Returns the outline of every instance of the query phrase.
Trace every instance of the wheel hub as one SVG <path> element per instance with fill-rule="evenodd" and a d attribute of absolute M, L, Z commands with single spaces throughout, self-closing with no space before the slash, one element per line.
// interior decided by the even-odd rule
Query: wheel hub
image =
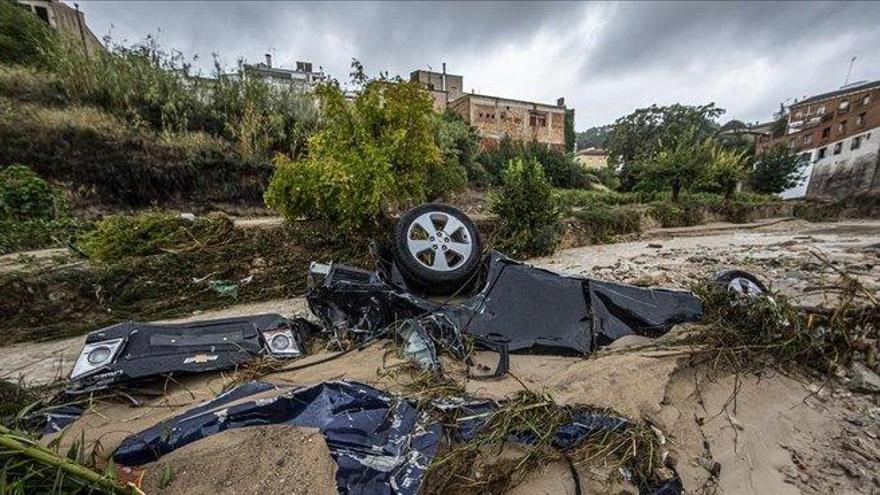
<path fill-rule="evenodd" d="M 471 256 L 473 249 L 472 241 L 464 224 L 454 216 L 442 211 L 433 211 L 422 214 L 411 223 L 407 230 L 407 246 L 410 253 L 421 265 L 436 271 L 452 271 L 463 265 Z"/>

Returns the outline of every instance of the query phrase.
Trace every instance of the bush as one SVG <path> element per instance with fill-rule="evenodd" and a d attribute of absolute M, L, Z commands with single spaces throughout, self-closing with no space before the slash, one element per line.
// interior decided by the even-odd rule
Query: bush
<path fill-rule="evenodd" d="M 681 227 L 697 225 L 704 223 L 705 218 L 703 212 L 703 206 L 698 203 L 690 202 L 659 202 L 652 205 L 649 209 L 649 214 L 657 220 L 663 228 L 674 227 Z"/>
<path fill-rule="evenodd" d="M 441 195 L 450 184 L 450 180 L 430 181 L 444 164 L 434 136 L 434 115 L 431 97 L 417 83 L 403 82 L 372 81 L 359 93 L 354 102 L 347 102 L 339 86 L 327 85 L 318 90 L 326 122 L 325 127 L 310 139 L 308 157 L 294 161 L 280 155 L 274 160 L 277 169 L 265 194 L 266 203 L 289 220 L 303 217 L 332 222 L 343 228 L 358 228 L 374 225 L 379 217 L 390 210 L 398 210 L 424 200 L 428 194 Z"/>
<path fill-rule="evenodd" d="M 514 141 L 507 136 L 499 141 L 498 145 L 487 148 L 478 155 L 477 160 L 491 177 L 493 183 L 499 183 L 505 166 L 512 160 L 519 159 L 526 161 L 533 159 L 537 160 L 545 170 L 545 175 L 552 185 L 562 188 L 584 188 L 598 180 L 586 172 L 574 159 L 572 154 L 563 152 L 537 142 L 521 143 Z"/>
<path fill-rule="evenodd" d="M 500 217 L 498 247 L 505 250 L 512 256 L 551 254 L 559 244 L 562 229 L 560 204 L 540 164 L 534 159 L 529 160 L 513 159 L 502 173 L 502 184 L 497 194 L 492 197 L 491 211 Z"/>
<path fill-rule="evenodd" d="M 68 215 L 68 210 L 62 192 L 49 184 L 27 167 L 20 165 L 13 165 L 0 171 L 0 218 L 7 220 L 49 220 Z"/>
<path fill-rule="evenodd" d="M 755 192 L 769 194 L 780 193 L 799 184 L 805 177 L 804 170 L 809 160 L 802 160 L 786 145 L 780 143 L 775 145 L 756 158 L 750 178 L 750 186 Z"/>
<path fill-rule="evenodd" d="M 443 189 L 450 190 L 457 190 L 462 188 L 469 182 L 477 186 L 485 186 L 492 182 L 488 174 L 481 164 L 475 160 L 480 150 L 479 136 L 475 129 L 454 112 L 447 110 L 438 120 L 436 127 L 436 141 L 442 153 L 444 165 L 449 169 L 445 172 L 440 172 L 441 177 L 448 176 L 451 183 Z"/>
<path fill-rule="evenodd" d="M 178 214 L 160 211 L 150 211 L 134 215 L 124 215 L 112 216 L 98 222 L 94 230 L 83 236 L 78 245 L 90 258 L 103 262 L 116 262 L 130 257 L 143 256 L 182 251 L 202 247 L 221 242 L 231 235 L 233 228 L 232 221 L 226 216 L 219 214 L 188 220 Z"/>
<path fill-rule="evenodd" d="M 47 247 L 60 244 L 74 235 L 83 227 L 82 223 L 71 217 L 67 204 L 62 192 L 49 184 L 28 168 L 20 165 L 14 165 L 0 171 L 0 254 Z"/>
<path fill-rule="evenodd" d="M 638 209 L 631 207 L 610 207 L 602 205 L 595 205 L 575 212 L 574 216 L 580 226 L 587 229 L 591 243 L 604 243 L 611 242 L 616 235 L 639 232 L 641 231 L 641 214 Z"/>

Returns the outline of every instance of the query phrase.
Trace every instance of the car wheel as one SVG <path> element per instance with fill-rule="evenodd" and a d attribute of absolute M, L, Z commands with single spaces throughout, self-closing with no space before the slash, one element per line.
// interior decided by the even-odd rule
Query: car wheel
<path fill-rule="evenodd" d="M 754 297 L 765 294 L 767 290 L 766 286 L 754 275 L 741 270 L 725 270 L 715 275 L 712 280 L 715 283 L 729 291 L 748 297 Z"/>
<path fill-rule="evenodd" d="M 458 290 L 471 279 L 478 267 L 482 249 L 481 240 L 475 224 L 469 217 L 459 210 L 448 205 L 429 203 L 414 208 L 405 213 L 397 223 L 394 234 L 393 251 L 394 259 L 403 275 L 411 285 L 432 294 L 449 294 Z"/>

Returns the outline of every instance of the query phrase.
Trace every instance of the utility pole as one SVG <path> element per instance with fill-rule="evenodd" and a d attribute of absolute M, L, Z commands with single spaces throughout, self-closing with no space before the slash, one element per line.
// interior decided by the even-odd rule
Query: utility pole
<path fill-rule="evenodd" d="M 851 71 L 854 63 L 857 58 L 857 56 L 853 56 L 850 62 L 849 67 L 844 85 L 845 87 L 848 83 L 851 75 Z"/>
<path fill-rule="evenodd" d="M 77 22 L 81 39 L 83 45 L 84 53 L 88 59 L 88 48 L 86 42 L 83 25 L 81 17 L 82 15 L 79 9 L 78 3 L 74 3 L 76 14 Z"/>

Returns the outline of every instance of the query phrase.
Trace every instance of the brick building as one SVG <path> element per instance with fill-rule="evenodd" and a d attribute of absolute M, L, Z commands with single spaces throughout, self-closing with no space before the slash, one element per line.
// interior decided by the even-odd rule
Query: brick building
<path fill-rule="evenodd" d="M 434 107 L 439 113 L 448 109 L 455 112 L 476 128 L 484 144 L 489 146 L 496 145 L 502 138 L 507 137 L 520 142 L 535 141 L 561 149 L 565 146 L 564 128 L 567 109 L 561 97 L 555 105 L 463 92 L 463 76 L 446 74 L 445 63 L 442 72 L 418 70 L 410 73 L 410 80 L 421 83 L 431 94 L 434 100 Z"/>
<path fill-rule="evenodd" d="M 800 186 L 784 193 L 786 197 L 805 196 L 810 199 L 837 200 L 859 193 L 880 193 L 880 80 L 849 84 L 838 90 L 811 97 L 790 106 L 785 134 L 780 137 L 760 136 L 756 143 L 756 152 L 760 154 L 774 144 L 783 143 L 802 155 L 802 159 L 808 161 L 807 178 Z"/>
<path fill-rule="evenodd" d="M 516 141 L 535 141 L 561 149 L 565 146 L 564 128 L 566 108 L 561 98 L 556 106 L 551 105 L 504 98 L 470 93 L 466 93 L 448 104 L 448 108 L 457 113 L 477 129 L 485 145 L 493 146 L 506 136 Z"/>

